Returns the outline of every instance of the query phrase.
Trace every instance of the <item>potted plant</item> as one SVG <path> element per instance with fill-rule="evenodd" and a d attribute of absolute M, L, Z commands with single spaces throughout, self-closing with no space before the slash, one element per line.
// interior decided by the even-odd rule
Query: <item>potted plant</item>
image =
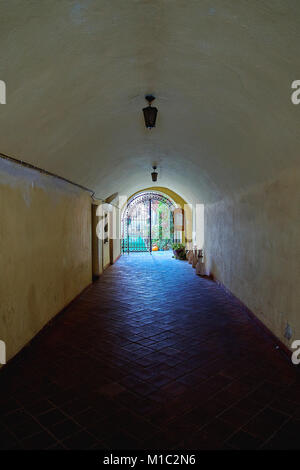
<path fill-rule="evenodd" d="M 172 246 L 173 252 L 176 259 L 185 260 L 186 260 L 186 252 L 185 245 L 181 243 L 174 243 Z"/>

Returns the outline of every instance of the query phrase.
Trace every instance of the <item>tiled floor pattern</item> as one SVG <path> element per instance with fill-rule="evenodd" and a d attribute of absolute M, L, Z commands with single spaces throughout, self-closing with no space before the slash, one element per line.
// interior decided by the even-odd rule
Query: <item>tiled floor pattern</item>
<path fill-rule="evenodd" d="M 78 298 L 45 330 L 7 366 L 0 373 L 0 449 L 100 449 L 104 448 L 121 449 L 267 449 L 300 448 L 300 382 L 298 369 L 290 364 L 270 340 L 242 310 L 212 281 L 197 277 L 188 262 L 173 260 L 169 254 L 134 254 L 124 256 Z"/>

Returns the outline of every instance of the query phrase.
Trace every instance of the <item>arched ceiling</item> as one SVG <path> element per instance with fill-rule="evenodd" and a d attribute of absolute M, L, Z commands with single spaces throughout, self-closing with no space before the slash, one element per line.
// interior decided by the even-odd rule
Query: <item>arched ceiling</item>
<path fill-rule="evenodd" d="M 16 157 L 94 189 L 99 197 L 104 198 L 117 191 L 127 195 L 151 184 L 150 171 L 153 162 L 157 162 L 159 169 L 159 185 L 172 188 L 190 202 L 206 202 L 216 200 L 237 190 L 272 177 L 285 168 L 294 166 L 299 162 L 300 124 L 300 108 L 291 104 L 291 82 L 300 78 L 300 0 L 50 0 L 11 0 L 0 4 L 0 78 L 7 84 L 7 105 L 0 105 L 0 152 Z M 155 104 L 159 110 L 156 128 L 150 131 L 145 128 L 141 110 L 145 104 L 144 95 L 149 91 L 157 97 Z"/>

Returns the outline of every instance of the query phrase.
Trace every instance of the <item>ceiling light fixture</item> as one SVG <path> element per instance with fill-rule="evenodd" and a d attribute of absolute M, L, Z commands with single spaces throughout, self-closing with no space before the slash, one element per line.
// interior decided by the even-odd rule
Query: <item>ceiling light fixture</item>
<path fill-rule="evenodd" d="M 151 167 L 153 168 L 153 172 L 151 173 L 152 181 L 155 182 L 157 181 L 158 173 L 156 170 L 158 168 L 155 166 Z"/>
<path fill-rule="evenodd" d="M 151 107 L 151 103 L 156 99 L 153 95 L 146 95 L 145 98 L 148 102 L 150 106 L 143 108 L 143 112 L 145 121 L 146 128 L 151 129 L 155 127 L 156 119 L 158 111 L 156 107 Z"/>

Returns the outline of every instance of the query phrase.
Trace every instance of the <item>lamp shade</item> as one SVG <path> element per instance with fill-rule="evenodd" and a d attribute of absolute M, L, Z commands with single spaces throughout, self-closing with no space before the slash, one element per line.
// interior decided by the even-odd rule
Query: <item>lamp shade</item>
<path fill-rule="evenodd" d="M 151 129 L 154 127 L 155 127 L 156 119 L 158 111 L 156 107 L 153 107 L 149 104 L 150 105 L 144 108 L 143 107 L 143 111 L 145 122 L 145 124 L 146 128 Z"/>
<path fill-rule="evenodd" d="M 158 174 L 156 170 L 156 166 L 153 166 L 153 172 L 151 173 L 152 181 L 155 182 L 157 181 Z"/>

